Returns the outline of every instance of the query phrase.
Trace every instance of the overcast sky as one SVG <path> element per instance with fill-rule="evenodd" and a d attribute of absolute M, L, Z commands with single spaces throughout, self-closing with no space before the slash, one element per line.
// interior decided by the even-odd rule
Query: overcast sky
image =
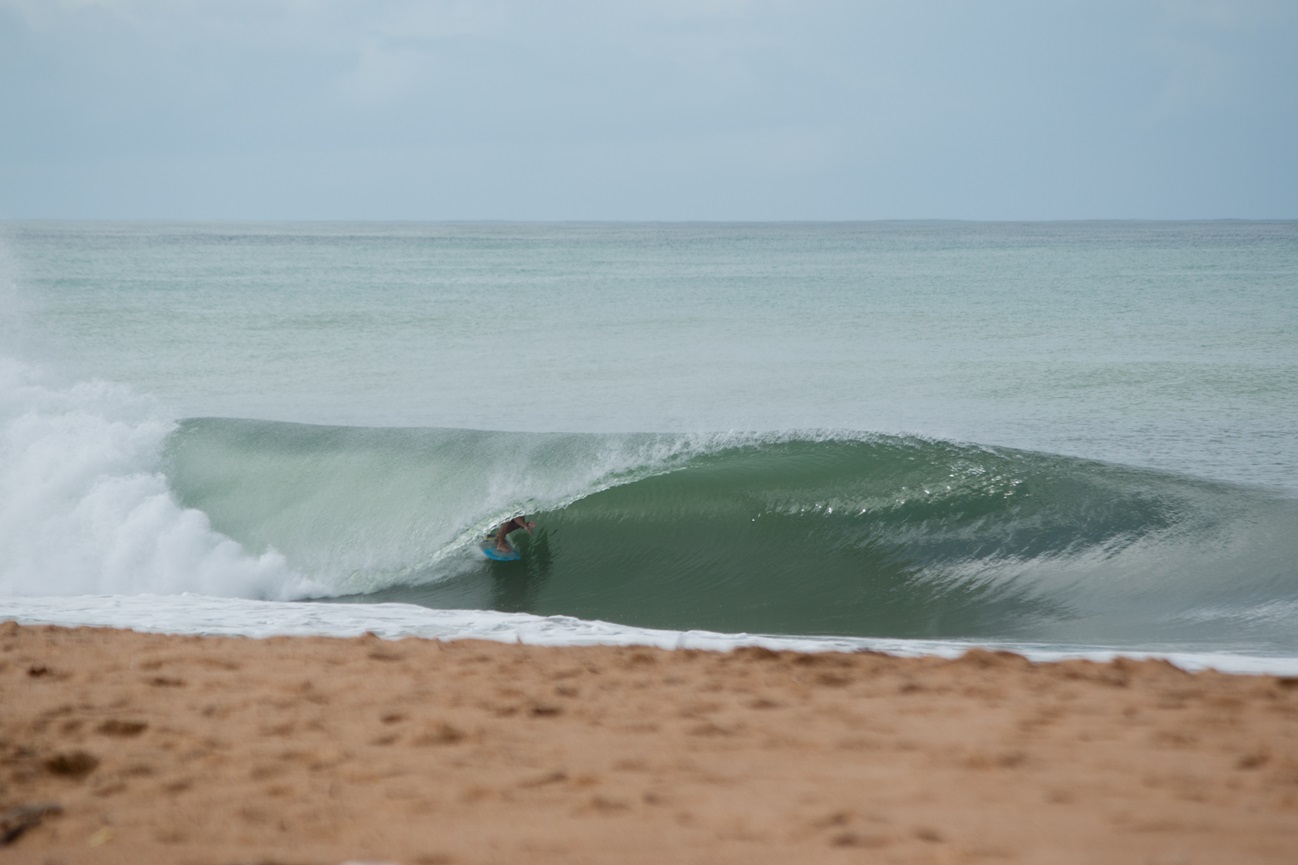
<path fill-rule="evenodd" d="M 855 219 L 1298 218 L 1298 2 L 1289 0 L 408 0 L 0 0 L 0 218 L 824 220 Z"/>

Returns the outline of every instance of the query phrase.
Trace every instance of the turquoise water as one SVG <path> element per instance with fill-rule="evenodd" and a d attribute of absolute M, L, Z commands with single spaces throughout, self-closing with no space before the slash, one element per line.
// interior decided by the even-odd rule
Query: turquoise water
<path fill-rule="evenodd" d="M 565 615 L 669 629 L 1188 647 L 1298 653 L 1298 509 L 1298 223 L 908 223 L 753 225 L 6 224 L 0 232 L 4 452 L 0 590 L 15 596 L 197 592 L 238 597 L 363 599 Z M 472 544 L 489 522 L 526 509 L 545 530 L 512 572 L 478 558 Z"/>

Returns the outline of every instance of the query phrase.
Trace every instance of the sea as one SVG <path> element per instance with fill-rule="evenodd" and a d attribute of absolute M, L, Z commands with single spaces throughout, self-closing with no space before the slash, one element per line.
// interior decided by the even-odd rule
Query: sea
<path fill-rule="evenodd" d="M 722 650 L 741 645 L 955 655 L 974 645 L 1048 658 L 1165 657 L 1188 668 L 1298 674 L 1298 221 L 905 223 L 378 223 L 0 222 L 0 619 L 188 634 L 470 637 L 550 645 L 605 643 Z M 535 534 L 515 534 L 521 561 L 493 563 L 478 548 L 491 526 L 520 513 L 537 522 Z"/>

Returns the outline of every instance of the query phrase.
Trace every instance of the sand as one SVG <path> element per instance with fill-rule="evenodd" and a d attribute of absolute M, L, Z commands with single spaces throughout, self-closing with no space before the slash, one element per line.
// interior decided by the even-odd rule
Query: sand
<path fill-rule="evenodd" d="M 557 863 L 1026 862 L 1039 863 L 1292 863 L 1298 860 L 1298 679 L 1185 672 L 1161 661 L 1031 663 L 1019 656 L 975 650 L 958 660 L 740 650 L 728 653 L 613 647 L 544 648 L 473 641 L 283 638 L 265 640 L 148 635 L 109 629 L 24 627 L 5 621 L 0 635 L 0 861 L 20 863 Z"/>

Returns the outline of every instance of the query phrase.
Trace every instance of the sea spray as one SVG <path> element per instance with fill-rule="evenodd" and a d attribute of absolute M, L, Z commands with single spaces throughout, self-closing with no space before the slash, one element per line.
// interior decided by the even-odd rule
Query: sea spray
<path fill-rule="evenodd" d="M 282 556 L 271 549 L 249 557 L 236 542 L 213 531 L 205 514 L 177 504 L 160 469 L 161 446 L 174 427 L 151 402 L 124 386 L 96 381 L 52 385 L 38 368 L 8 358 L 0 361 L 0 563 L 0 592 L 15 595 L 70 595 L 95 593 L 186 592 L 273 599 L 299 596 L 312 590 L 312 583 L 287 566 Z"/>

